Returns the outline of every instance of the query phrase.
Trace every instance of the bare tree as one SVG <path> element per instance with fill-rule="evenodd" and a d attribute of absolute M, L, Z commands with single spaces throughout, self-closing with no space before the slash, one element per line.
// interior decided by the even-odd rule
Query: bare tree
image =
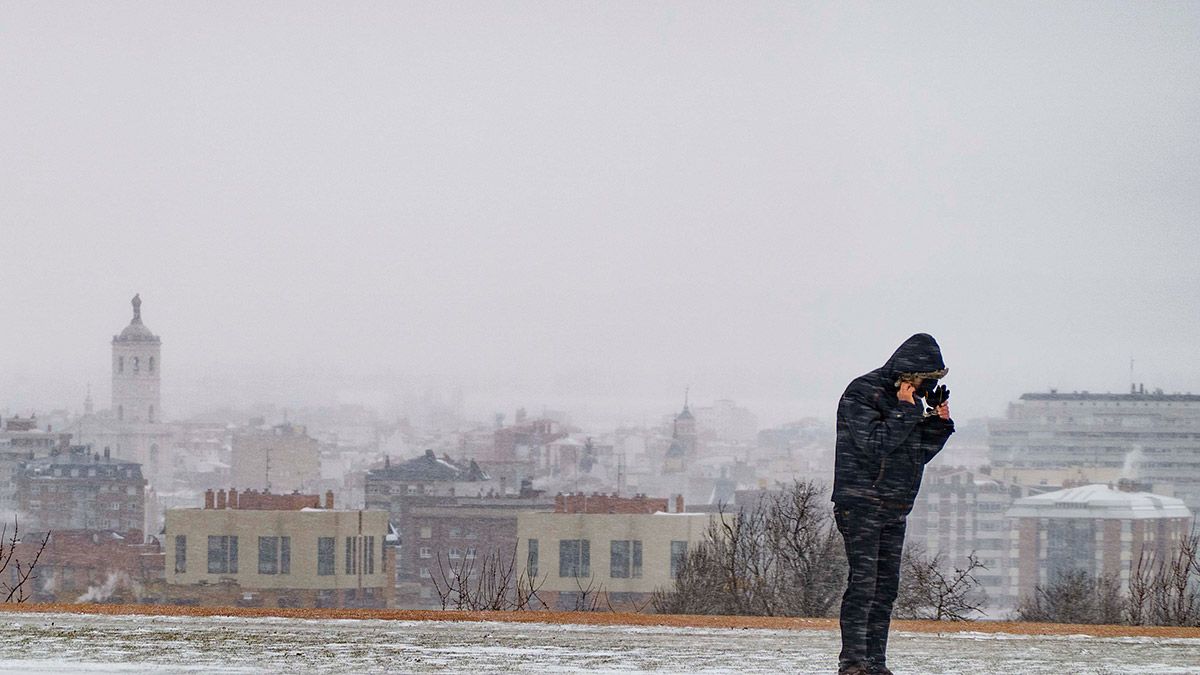
<path fill-rule="evenodd" d="M 801 616 L 826 616 L 832 611 L 844 585 L 846 564 L 840 536 L 835 526 L 824 488 L 816 483 L 797 481 L 780 493 L 768 495 L 754 503 L 729 511 L 723 504 L 701 543 L 691 548 L 671 588 L 657 590 L 652 601 L 656 611 L 678 613 Z"/>
<path fill-rule="evenodd" d="M 902 555 L 901 582 L 894 609 L 894 615 L 900 618 L 959 621 L 972 620 L 976 614 L 980 614 L 986 603 L 986 598 L 978 581 L 974 576 L 976 570 L 987 569 L 979 560 L 973 550 L 968 556 L 964 566 L 950 569 L 940 553 L 931 557 L 917 546 L 906 547 Z"/>
<path fill-rule="evenodd" d="M 767 520 L 770 548 L 777 552 L 782 613 L 793 616 L 825 616 L 831 613 L 840 597 L 847 571 L 841 536 L 833 522 L 833 514 L 823 489 L 815 483 L 795 481 L 789 490 L 773 497 L 771 516 Z"/>
<path fill-rule="evenodd" d="M 49 530 L 36 545 L 32 561 L 24 562 L 18 557 L 18 546 L 21 542 L 18 522 L 14 517 L 13 532 L 10 538 L 7 533 L 7 523 L 0 530 L 0 580 L 0 593 L 3 593 L 5 603 L 13 602 L 22 603 L 29 598 L 28 587 L 37 578 L 33 573 L 50 539 Z"/>
<path fill-rule="evenodd" d="M 541 584 L 529 576 L 526 571 L 517 569 L 515 547 L 507 555 L 500 548 L 481 557 L 467 556 L 457 563 L 438 554 L 438 573 L 432 578 L 443 609 L 484 610 L 515 610 L 536 609 L 536 604 L 547 607 L 538 596 Z"/>
<path fill-rule="evenodd" d="M 1194 535 L 1185 538 L 1164 557 L 1150 548 L 1143 548 L 1136 563 L 1131 571 L 1126 615 L 1129 622 L 1136 625 L 1200 626 L 1200 538 Z"/>

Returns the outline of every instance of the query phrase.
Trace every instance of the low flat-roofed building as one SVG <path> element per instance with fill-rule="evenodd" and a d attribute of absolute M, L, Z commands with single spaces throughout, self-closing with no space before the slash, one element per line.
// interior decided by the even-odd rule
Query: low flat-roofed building
<path fill-rule="evenodd" d="M 701 542 L 715 515 L 690 513 L 523 513 L 518 516 L 518 563 L 526 577 L 530 578 L 539 598 L 552 609 L 570 610 L 597 607 L 621 610 L 641 610 L 647 607 L 655 590 L 670 587 L 689 550 Z"/>
<path fill-rule="evenodd" d="M 1013 520 L 1011 548 L 1014 558 L 1008 569 L 1013 598 L 1030 595 L 1036 586 L 1049 584 L 1059 572 L 1082 570 L 1094 576 L 1113 575 L 1127 589 L 1131 569 L 1144 551 L 1162 556 L 1167 554 L 1191 531 L 1193 515 L 1181 499 L 1132 490 L 1135 484 L 1127 483 L 1116 488 L 1103 484 L 1085 485 L 1015 500 L 1006 513 Z"/>
<path fill-rule="evenodd" d="M 317 503 L 317 496 L 288 495 L 288 500 L 240 499 L 227 500 L 220 490 L 215 501 L 207 498 L 205 508 L 167 510 L 164 545 L 169 602 L 193 604 L 299 607 L 389 607 L 393 592 L 394 547 L 388 544 L 389 525 L 386 511 L 335 510 L 327 493 L 326 508 L 298 507 L 302 502 Z M 278 508 L 245 508 L 240 505 L 272 505 Z"/>

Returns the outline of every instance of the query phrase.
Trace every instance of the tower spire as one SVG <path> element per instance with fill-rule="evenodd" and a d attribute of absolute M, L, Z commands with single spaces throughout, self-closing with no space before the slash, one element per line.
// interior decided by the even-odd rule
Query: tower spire
<path fill-rule="evenodd" d="M 140 293 L 135 293 L 135 295 L 132 299 L 131 302 L 133 310 L 133 316 L 132 323 L 141 323 L 141 315 L 140 311 L 142 302 L 140 298 Z"/>

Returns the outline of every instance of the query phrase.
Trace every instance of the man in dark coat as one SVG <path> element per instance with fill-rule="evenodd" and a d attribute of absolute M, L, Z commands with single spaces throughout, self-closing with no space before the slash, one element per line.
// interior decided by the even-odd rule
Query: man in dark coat
<path fill-rule="evenodd" d="M 918 493 L 924 467 L 943 447 L 954 428 L 945 401 L 927 413 L 918 398 L 936 402 L 935 386 L 947 373 L 938 344 L 929 334 L 914 334 L 899 347 L 884 366 L 853 380 L 843 394 L 838 405 L 834 490 L 835 522 L 844 539 L 849 566 L 848 584 L 841 605 L 842 650 L 839 656 L 839 673 L 846 675 L 890 674 L 885 662 L 890 618 L 898 587 L 906 518 Z"/>

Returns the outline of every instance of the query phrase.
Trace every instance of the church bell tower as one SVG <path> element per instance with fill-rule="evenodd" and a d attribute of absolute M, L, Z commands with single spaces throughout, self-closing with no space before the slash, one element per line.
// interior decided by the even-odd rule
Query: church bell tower
<path fill-rule="evenodd" d="M 161 340 L 144 325 L 141 318 L 141 302 L 139 293 L 132 300 L 133 316 L 129 325 L 112 339 L 112 411 L 119 422 L 157 423 L 162 419 L 160 400 Z"/>

